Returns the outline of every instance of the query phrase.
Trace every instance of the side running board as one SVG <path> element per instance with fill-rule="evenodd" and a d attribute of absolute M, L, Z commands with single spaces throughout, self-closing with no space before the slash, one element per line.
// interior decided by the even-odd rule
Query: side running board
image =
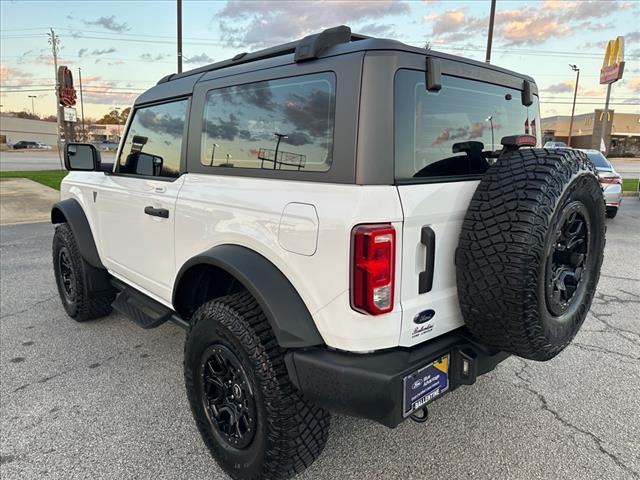
<path fill-rule="evenodd" d="M 141 327 L 145 329 L 155 328 L 168 321 L 171 321 L 186 329 L 189 329 L 189 324 L 169 308 L 130 286 L 116 279 L 110 281 L 119 292 L 112 304 L 113 308 L 128 317 Z"/>

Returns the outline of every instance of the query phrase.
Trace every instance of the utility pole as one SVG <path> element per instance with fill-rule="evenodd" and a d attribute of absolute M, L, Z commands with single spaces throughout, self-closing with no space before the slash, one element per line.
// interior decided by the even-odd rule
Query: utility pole
<path fill-rule="evenodd" d="M 35 95 L 29 95 L 27 96 L 31 99 L 32 105 L 32 113 L 35 117 L 34 99 L 38 97 Z"/>
<path fill-rule="evenodd" d="M 61 143 L 60 135 L 61 125 L 61 112 L 59 92 L 60 86 L 58 76 L 58 70 L 57 55 L 59 51 L 59 38 L 55 33 L 53 29 L 51 28 L 48 34 L 48 43 L 51 44 L 54 63 L 54 74 L 55 82 L 56 104 L 57 130 L 57 143 L 61 168 L 64 169 L 60 153 Z"/>
<path fill-rule="evenodd" d="M 486 119 L 485 121 L 489 121 L 490 123 L 491 128 L 491 132 L 492 146 L 491 151 L 494 151 L 495 147 L 494 130 L 493 118 L 492 115 L 489 115 Z"/>
<path fill-rule="evenodd" d="M 216 147 L 218 147 L 221 145 L 214 143 L 213 142 L 213 147 L 212 152 L 210 164 L 209 166 L 213 166 L 215 151 Z"/>
<path fill-rule="evenodd" d="M 573 71 L 577 72 L 576 81 L 574 91 L 574 95 L 571 115 L 568 135 L 567 146 L 571 148 L 572 131 L 575 109 L 577 94 L 579 81 L 580 69 L 574 64 L 569 64 L 569 65 Z"/>
<path fill-rule="evenodd" d="M 490 63 L 492 44 L 494 25 L 495 14 L 496 6 L 496 0 L 491 0 L 491 6 L 488 36 L 486 54 L 486 58 L 485 62 Z"/>
<path fill-rule="evenodd" d="M 182 72 L 182 0 L 177 0 L 177 72 L 180 73 Z"/>
<path fill-rule="evenodd" d="M 274 158 L 274 165 L 273 169 L 276 170 L 277 164 L 278 162 L 277 157 L 280 143 L 283 138 L 287 138 L 289 137 L 285 134 L 274 132 L 274 136 L 278 137 L 277 138 L 277 141 Z"/>
<path fill-rule="evenodd" d="M 83 141 L 86 141 L 87 136 L 85 128 L 85 121 L 83 103 L 83 91 L 81 73 L 81 69 L 82 68 L 78 67 L 79 79 L 80 100 L 81 106 L 82 129 L 82 135 Z"/>

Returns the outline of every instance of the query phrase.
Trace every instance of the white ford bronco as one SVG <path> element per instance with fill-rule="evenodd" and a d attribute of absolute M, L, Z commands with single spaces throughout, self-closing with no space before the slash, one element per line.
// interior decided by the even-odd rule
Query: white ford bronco
<path fill-rule="evenodd" d="M 212 455 L 227 473 L 236 479 L 287 478 L 305 469 L 320 455 L 328 437 L 330 411 L 365 418 L 393 428 L 407 418 L 425 421 L 428 403 L 490 371 L 510 354 L 541 361 L 554 357 L 572 340 L 586 317 L 599 277 L 605 241 L 605 205 L 594 167 L 583 153 L 571 149 L 537 149 L 541 137 L 537 88 L 532 78 L 479 62 L 352 33 L 344 25 L 289 43 L 167 77 L 136 99 L 113 165 L 104 164 L 93 145 L 69 143 L 64 154 L 68 173 L 50 218 L 57 225 L 53 241 L 53 263 L 60 297 L 68 315 L 79 322 L 104 316 L 116 309 L 146 329 L 171 321 L 187 329 L 184 364 L 186 391 L 197 426 Z"/>

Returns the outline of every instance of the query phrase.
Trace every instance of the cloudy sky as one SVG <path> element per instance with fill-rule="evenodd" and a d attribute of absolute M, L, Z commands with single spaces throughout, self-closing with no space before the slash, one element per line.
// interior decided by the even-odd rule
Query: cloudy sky
<path fill-rule="evenodd" d="M 52 90 L 54 70 L 47 33 L 52 27 L 61 40 L 60 63 L 73 69 L 76 85 L 78 66 L 82 69 L 86 115 L 96 117 L 115 107 L 126 107 L 143 91 L 163 76 L 176 71 L 175 50 L 175 1 L 51 1 L 1 0 L 0 5 L 1 31 L 0 58 L 1 98 L 2 110 L 31 110 L 31 95 L 37 95 L 35 110 L 41 115 L 54 114 L 55 96 Z M 411 45 L 423 46 L 428 42 L 433 49 L 484 61 L 490 1 L 486 0 L 466 1 L 429 0 L 328 1 L 215 1 L 183 0 L 183 23 L 185 70 L 228 58 L 242 51 L 250 51 L 299 38 L 327 27 L 346 23 L 356 32 L 396 39 Z M 625 35 L 626 77 L 612 88 L 612 109 L 640 114 L 640 1 L 516 1 L 498 0 L 492 63 L 532 75 L 540 87 L 542 116 L 570 113 L 575 76 L 567 64 L 575 62 L 581 69 L 577 114 L 603 107 L 606 88 L 597 82 L 606 40 Z"/>

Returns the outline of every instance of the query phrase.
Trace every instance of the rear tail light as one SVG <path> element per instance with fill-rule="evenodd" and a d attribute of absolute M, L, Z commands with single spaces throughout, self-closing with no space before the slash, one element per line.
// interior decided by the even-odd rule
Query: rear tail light
<path fill-rule="evenodd" d="M 389 224 L 373 224 L 355 226 L 352 232 L 351 299 L 351 304 L 353 309 L 375 315 L 386 313 L 393 310 L 394 298 L 395 268 L 395 253 L 396 235 L 395 228 Z"/>
<path fill-rule="evenodd" d="M 613 176 L 603 176 L 599 177 L 599 180 L 600 184 L 622 184 L 622 180 L 621 176 L 617 175 Z"/>

